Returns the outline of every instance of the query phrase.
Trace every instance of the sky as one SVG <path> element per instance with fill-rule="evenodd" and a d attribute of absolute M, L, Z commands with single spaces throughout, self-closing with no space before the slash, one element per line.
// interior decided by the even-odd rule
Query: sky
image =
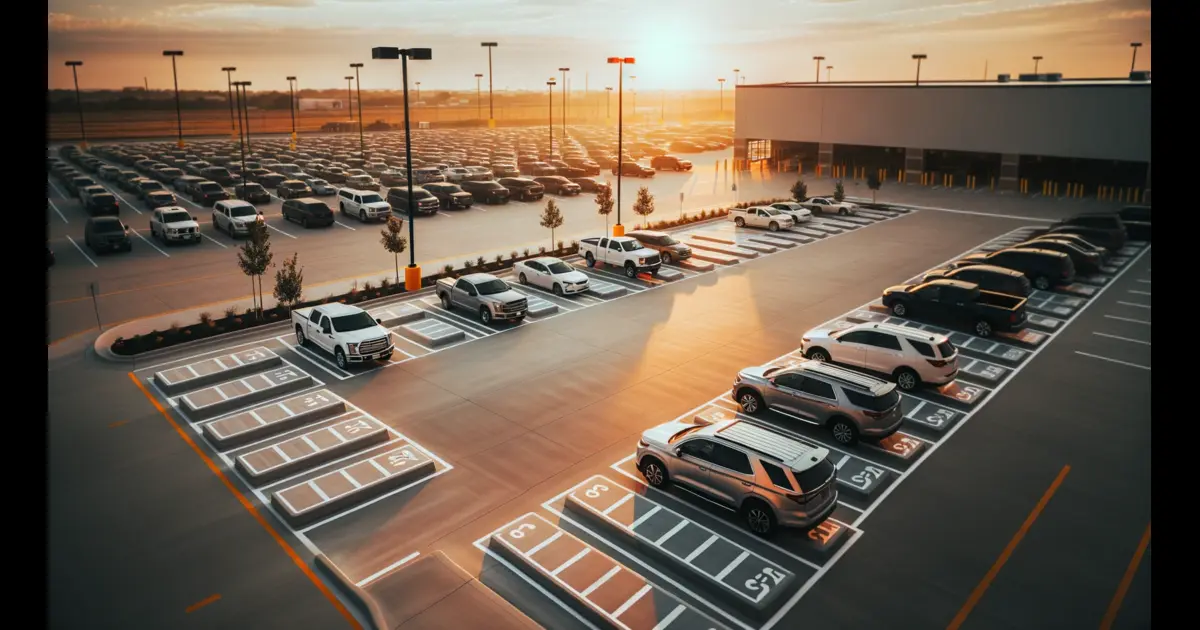
<path fill-rule="evenodd" d="M 488 74 L 487 52 L 479 42 L 494 41 L 493 72 L 495 90 L 542 90 L 548 77 L 561 77 L 558 67 L 570 67 L 571 91 L 615 85 L 619 70 L 605 63 L 608 56 L 635 57 L 625 74 L 637 89 L 717 89 L 719 77 L 732 85 L 737 67 L 747 84 L 815 80 L 817 54 L 824 57 L 820 78 L 837 81 L 910 79 L 916 73 L 912 53 L 925 53 L 921 79 L 979 79 L 1033 71 L 1032 55 L 1043 55 L 1040 72 L 1060 72 L 1066 77 L 1116 77 L 1128 73 L 1132 41 L 1144 42 L 1137 55 L 1138 69 L 1151 69 L 1150 0 L 224 0 L 48 0 L 48 79 L 51 89 L 73 86 L 66 60 L 81 60 L 80 85 L 83 90 L 148 85 L 153 89 L 171 88 L 171 61 L 160 54 L 166 49 L 183 49 L 178 76 L 181 89 L 224 89 L 222 66 L 235 66 L 237 79 L 251 81 L 253 90 L 287 90 L 286 75 L 296 75 L 302 88 L 342 88 L 351 62 L 363 62 L 362 89 L 398 89 L 402 83 L 399 62 L 369 59 L 372 46 L 431 47 L 434 59 L 410 64 L 410 81 L 422 81 L 423 89 L 475 89 L 475 73 Z"/>

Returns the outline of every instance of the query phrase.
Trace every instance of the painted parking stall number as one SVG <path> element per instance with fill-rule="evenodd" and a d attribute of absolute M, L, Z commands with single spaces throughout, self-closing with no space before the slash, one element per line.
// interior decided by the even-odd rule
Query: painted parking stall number
<path fill-rule="evenodd" d="M 986 362 L 981 360 L 969 359 L 960 359 L 960 370 L 963 374 L 992 383 L 996 383 L 1002 380 L 1009 372 L 1008 368 Z"/>
<path fill-rule="evenodd" d="M 891 472 L 869 461 L 846 455 L 837 462 L 837 483 L 855 494 L 868 499 L 876 492 L 880 490 L 891 477 Z"/>
<path fill-rule="evenodd" d="M 842 525 L 836 521 L 826 520 L 814 528 L 808 531 L 807 535 L 809 539 L 823 545 L 827 545 L 831 543 L 842 530 Z"/>
<path fill-rule="evenodd" d="M 905 395 L 902 400 L 902 408 L 905 420 L 912 422 L 923 428 L 941 432 L 949 428 L 962 415 L 956 411 L 911 396 Z"/>
<path fill-rule="evenodd" d="M 521 539 L 525 537 L 527 531 L 532 531 L 536 529 L 536 526 L 530 523 L 524 523 L 509 532 L 509 537 L 515 539 Z"/>
<path fill-rule="evenodd" d="M 781 572 L 769 567 L 764 567 L 762 571 L 744 582 L 744 587 L 751 592 L 756 594 L 756 601 L 766 597 L 771 591 L 772 587 L 778 585 L 784 581 L 786 576 Z"/>
<path fill-rule="evenodd" d="M 410 466 L 421 459 L 409 448 L 404 448 L 388 455 L 386 460 L 389 467 L 395 471 L 399 471 Z"/>
<path fill-rule="evenodd" d="M 318 393 L 313 395 L 304 397 L 301 404 L 306 408 L 311 409 L 320 407 L 332 403 L 331 399 L 320 393 Z"/>

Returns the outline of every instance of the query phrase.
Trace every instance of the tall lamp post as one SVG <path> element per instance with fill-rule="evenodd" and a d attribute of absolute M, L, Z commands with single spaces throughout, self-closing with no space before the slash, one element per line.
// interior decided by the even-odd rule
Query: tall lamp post
<path fill-rule="evenodd" d="M 481 80 L 484 75 L 480 73 L 476 73 L 474 76 L 477 81 L 477 115 L 482 121 L 481 98 Z"/>
<path fill-rule="evenodd" d="M 613 236 L 624 236 L 624 228 L 621 222 L 621 189 L 623 165 L 623 87 L 624 65 L 636 63 L 634 57 L 609 57 L 606 62 L 618 65 L 619 71 L 618 94 L 618 147 L 617 194 L 616 202 L 617 208 L 617 221 L 613 228 Z"/>
<path fill-rule="evenodd" d="M 550 159 L 554 152 L 553 117 L 552 113 L 553 99 L 553 88 L 556 84 L 556 80 L 552 78 L 547 80 L 546 84 L 548 87 L 548 104 L 549 108 L 548 119 L 549 143 L 546 160 Z"/>
<path fill-rule="evenodd" d="M 820 77 L 821 62 L 825 60 L 825 56 L 814 56 L 813 59 L 815 63 L 816 69 L 816 82 L 819 83 Z"/>
<path fill-rule="evenodd" d="M 182 137 L 182 123 L 180 97 L 178 85 L 176 58 L 184 54 L 182 50 L 164 50 L 162 54 L 171 58 L 174 83 L 174 90 L 177 118 L 177 146 L 182 149 L 185 145 Z"/>
<path fill-rule="evenodd" d="M 430 48 L 417 48 L 401 49 L 397 47 L 374 47 L 372 51 L 372 59 L 400 59 L 402 63 L 402 70 L 404 101 L 405 149 L 406 173 L 412 173 L 411 132 L 409 110 L 407 64 L 408 59 L 419 60 L 432 60 L 432 52 Z M 405 291 L 412 292 L 421 289 L 421 269 L 415 262 L 415 251 L 413 213 L 414 205 L 411 201 L 413 193 L 412 177 L 406 177 L 408 208 L 409 240 L 410 263 L 405 272 Z"/>
<path fill-rule="evenodd" d="M 352 85 L 354 77 L 352 76 L 345 76 L 344 79 L 347 80 L 347 92 L 348 96 L 347 107 L 349 111 L 349 118 L 352 123 L 354 119 L 354 105 Z"/>
<path fill-rule="evenodd" d="M 1034 74 L 1038 73 L 1040 62 L 1044 57 L 1040 55 L 1036 55 L 1032 57 L 1035 64 L 1034 69 Z"/>
<path fill-rule="evenodd" d="M 65 66 L 71 67 L 74 81 L 75 92 L 76 92 L 79 123 L 81 138 L 81 148 L 86 150 L 87 146 L 82 103 L 77 73 L 77 68 L 83 65 L 83 61 L 66 61 Z"/>
<path fill-rule="evenodd" d="M 492 49 L 498 46 L 498 42 L 482 42 L 480 46 L 488 49 L 488 68 L 489 90 L 489 127 L 494 127 L 493 81 L 492 66 Z"/>
<path fill-rule="evenodd" d="M 358 102 L 357 108 L 359 121 L 360 149 L 360 158 L 365 161 L 367 158 L 365 150 L 364 129 L 364 124 L 362 112 L 361 86 L 360 75 L 360 70 L 364 64 L 362 63 L 351 63 L 349 66 L 355 70 L 355 80 Z"/>
<path fill-rule="evenodd" d="M 245 142 L 239 142 L 241 149 L 242 170 L 241 174 L 242 178 L 242 185 L 244 186 L 246 182 L 246 155 L 251 150 L 250 143 L 249 117 L 248 106 L 248 97 L 245 88 L 252 84 L 248 81 L 242 81 L 238 82 L 234 82 L 233 86 L 238 89 L 237 93 L 238 105 L 238 117 L 245 135 Z M 245 111 L 245 119 L 242 123 L 243 108 Z"/>
<path fill-rule="evenodd" d="M 296 107 L 295 84 L 297 77 L 293 76 L 286 77 L 289 84 L 289 88 L 291 111 L 291 119 L 292 127 L 290 143 L 290 150 L 295 151 L 297 141 L 296 118 Z"/>
<path fill-rule="evenodd" d="M 1132 57 L 1130 70 L 1131 74 L 1135 70 L 1136 66 L 1136 62 L 1137 50 L 1142 46 L 1142 42 L 1131 42 L 1130 46 L 1132 49 Z"/>
<path fill-rule="evenodd" d="M 607 94 L 606 99 L 606 120 L 611 121 L 611 94 L 614 89 L 612 86 L 607 86 L 604 88 Z"/>
<path fill-rule="evenodd" d="M 927 59 L 927 54 L 913 54 L 911 58 L 917 61 L 916 76 L 916 85 L 919 86 L 920 82 L 920 73 L 921 65 L 923 60 Z"/>
<path fill-rule="evenodd" d="M 724 78 L 718 78 L 717 80 L 719 84 L 720 96 L 720 113 L 723 118 L 724 107 L 723 109 L 723 92 L 724 84 L 727 80 Z"/>
<path fill-rule="evenodd" d="M 222 67 L 221 71 L 227 73 L 227 80 L 228 96 L 231 121 L 231 137 L 239 134 L 235 118 L 234 107 L 234 101 L 232 85 L 232 77 L 231 73 L 238 69 L 235 67 Z"/>
<path fill-rule="evenodd" d="M 740 69 L 733 69 L 734 75 L 734 79 L 735 87 L 741 83 Z"/>
<path fill-rule="evenodd" d="M 827 65 L 826 68 L 827 75 L 826 79 L 827 83 L 830 82 L 831 70 L 832 72 L 833 66 L 831 65 Z"/>
<path fill-rule="evenodd" d="M 561 67 L 558 69 L 562 74 L 563 80 L 562 101 L 562 133 L 560 139 L 560 145 L 565 143 L 567 135 L 566 127 L 567 115 L 567 78 L 566 73 L 570 71 L 570 67 Z"/>

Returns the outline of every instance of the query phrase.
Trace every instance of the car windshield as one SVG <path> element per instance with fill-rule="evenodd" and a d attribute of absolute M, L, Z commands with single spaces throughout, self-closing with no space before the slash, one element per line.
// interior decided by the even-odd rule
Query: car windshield
<path fill-rule="evenodd" d="M 254 183 L 250 183 L 243 186 L 246 191 L 251 192 L 259 192 L 265 190 L 260 184 Z"/>
<path fill-rule="evenodd" d="M 297 180 L 296 182 L 290 182 L 286 184 L 286 187 L 293 190 L 302 190 L 306 188 L 306 184 Z"/>
<path fill-rule="evenodd" d="M 547 266 L 551 274 L 563 274 L 571 272 L 572 270 L 571 266 L 561 261 L 558 261 L 548 264 Z"/>
<path fill-rule="evenodd" d="M 164 213 L 163 218 L 163 223 L 171 223 L 192 221 L 190 215 L 186 212 L 172 212 Z"/>
<path fill-rule="evenodd" d="M 476 288 L 481 295 L 495 295 L 510 290 L 507 284 L 501 280 L 497 279 L 492 279 L 476 285 Z"/>
<path fill-rule="evenodd" d="M 764 209 L 764 211 L 769 215 L 773 216 L 777 216 L 783 214 L 782 212 L 776 209 L 770 208 Z"/>
<path fill-rule="evenodd" d="M 376 194 L 368 194 L 362 196 L 362 203 L 374 203 L 383 201 L 380 195 Z"/>
<path fill-rule="evenodd" d="M 205 183 L 200 185 L 200 190 L 204 192 L 220 191 L 221 187 L 218 183 Z"/>
<path fill-rule="evenodd" d="M 316 187 L 323 187 L 328 186 L 328 181 L 321 179 L 314 179 L 310 181 L 310 185 Z"/>
<path fill-rule="evenodd" d="M 119 221 L 103 221 L 94 223 L 94 230 L 101 233 L 120 233 L 124 231 L 124 227 Z"/>
<path fill-rule="evenodd" d="M 695 426 L 693 427 L 689 427 L 677 433 L 669 438 L 668 443 L 673 444 L 704 427 L 700 426 Z"/>
<path fill-rule="evenodd" d="M 162 185 L 158 182 L 154 181 L 143 181 L 138 184 L 144 190 L 158 190 L 162 189 Z"/>
<path fill-rule="evenodd" d="M 641 244 L 635 240 L 620 242 L 620 245 L 623 251 L 629 252 L 630 251 L 634 251 L 642 248 Z"/>
<path fill-rule="evenodd" d="M 943 358 L 948 358 L 954 355 L 956 351 L 955 347 L 953 345 L 950 341 L 946 341 L 938 344 L 937 346 L 940 353 Z"/>
<path fill-rule="evenodd" d="M 428 198 L 432 196 L 432 194 L 425 190 L 413 190 L 413 198 L 418 199 L 418 200 Z"/>
<path fill-rule="evenodd" d="M 236 206 L 231 209 L 231 216 L 236 217 L 245 217 L 254 216 L 258 213 L 252 206 Z"/>
<path fill-rule="evenodd" d="M 377 325 L 377 323 L 366 311 L 353 314 L 332 318 L 333 328 L 338 332 L 348 332 L 366 329 Z"/>
<path fill-rule="evenodd" d="M 681 242 L 668 235 L 666 235 L 661 238 L 660 243 L 662 245 L 668 245 L 666 246 L 677 245 Z"/>

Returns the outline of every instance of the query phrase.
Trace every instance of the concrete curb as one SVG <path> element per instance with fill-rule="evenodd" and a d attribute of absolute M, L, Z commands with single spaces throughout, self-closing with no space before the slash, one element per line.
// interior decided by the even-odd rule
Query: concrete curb
<path fill-rule="evenodd" d="M 372 630 L 389 630 L 389 624 L 386 616 L 372 597 L 343 574 L 339 568 L 323 554 L 318 554 L 314 557 L 313 566 L 334 584 L 366 618 L 367 626 Z"/>

